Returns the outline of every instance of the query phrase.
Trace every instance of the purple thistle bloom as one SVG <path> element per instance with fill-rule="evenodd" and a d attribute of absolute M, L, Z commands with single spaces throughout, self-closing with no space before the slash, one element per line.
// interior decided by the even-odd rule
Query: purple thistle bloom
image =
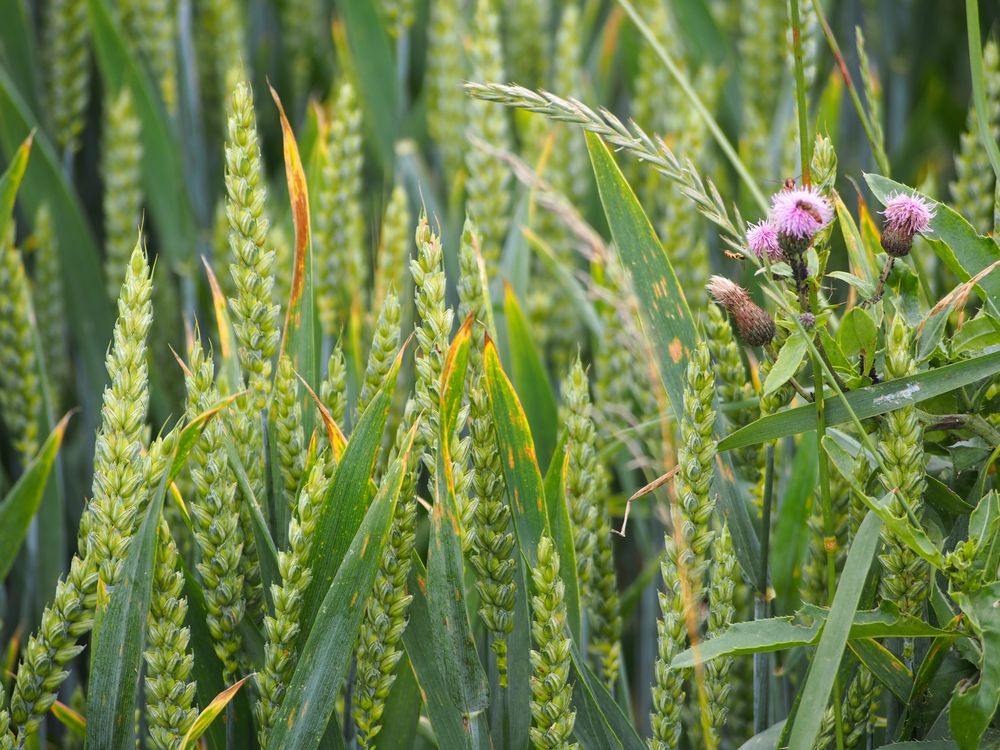
<path fill-rule="evenodd" d="M 903 257 L 909 253 L 912 246 L 912 238 L 915 233 L 926 233 L 930 228 L 930 222 L 935 213 L 935 207 L 918 196 L 898 193 L 889 197 L 882 212 L 885 219 L 881 242 L 883 248 L 889 256 L 894 258 Z"/>
<path fill-rule="evenodd" d="M 745 237 L 749 248 L 761 259 L 765 254 L 772 263 L 781 260 L 785 257 L 780 246 L 777 227 L 771 221 L 762 221 L 757 224 L 750 226 Z"/>
<path fill-rule="evenodd" d="M 828 201 L 813 187 L 780 191 L 773 196 L 770 220 L 776 227 L 779 234 L 795 242 L 807 242 L 832 219 L 832 210 Z"/>
<path fill-rule="evenodd" d="M 884 211 L 881 212 L 885 218 L 885 226 L 887 230 L 896 231 L 909 234 L 920 233 L 926 233 L 930 227 L 930 222 L 935 214 L 935 207 L 918 196 L 898 193 L 889 197 L 886 202 Z"/>

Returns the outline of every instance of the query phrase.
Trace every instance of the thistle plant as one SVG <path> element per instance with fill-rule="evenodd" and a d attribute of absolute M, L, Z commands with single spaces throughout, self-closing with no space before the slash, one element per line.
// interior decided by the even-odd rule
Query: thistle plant
<path fill-rule="evenodd" d="M 428 33 L 428 67 L 426 75 L 428 91 L 427 101 L 431 104 L 427 118 L 429 132 L 437 144 L 446 180 L 452 180 L 462 167 L 466 151 L 465 134 L 468 115 L 467 101 L 458 83 L 467 69 L 463 43 L 465 23 L 463 16 L 463 4 L 461 0 L 441 0 L 431 5 Z"/>
<path fill-rule="evenodd" d="M 232 95 L 226 150 L 226 164 L 227 214 L 230 226 L 229 241 L 234 260 L 230 268 L 235 288 L 235 296 L 229 300 L 233 311 L 233 322 L 239 344 L 240 362 L 252 393 L 250 402 L 254 411 L 258 412 L 265 408 L 272 366 L 271 358 L 276 352 L 279 338 L 278 309 L 272 302 L 274 252 L 266 247 L 268 223 L 263 211 L 266 200 L 266 189 L 261 169 L 261 159 L 250 85 L 242 82 L 236 85 Z"/>
<path fill-rule="evenodd" d="M 41 416 L 38 365 L 33 333 L 35 322 L 28 281 L 20 253 L 13 243 L 13 231 L 0 238 L 0 414 L 23 467 L 34 457 L 39 445 L 39 420 Z"/>
<path fill-rule="evenodd" d="M 274 614 L 265 618 L 265 659 L 263 668 L 256 678 L 260 695 L 255 707 L 258 724 L 258 739 L 262 747 L 266 746 L 275 720 L 297 660 L 296 645 L 301 625 L 302 603 L 312 578 L 312 571 L 308 564 L 308 558 L 320 506 L 323 501 L 330 479 L 327 462 L 321 457 L 315 461 L 299 494 L 288 527 L 288 548 L 278 554 L 278 565 L 281 581 L 271 585 Z"/>
<path fill-rule="evenodd" d="M 44 24 L 45 56 L 51 67 L 46 71 L 46 102 L 55 143 L 68 154 L 77 152 L 90 92 L 89 28 L 87 4 L 86 0 L 55 0 L 46 6 Z"/>
<path fill-rule="evenodd" d="M 482 254 L 489 278 L 494 276 L 507 230 L 510 203 L 508 170 L 501 164 L 478 148 L 472 147 L 465 150 L 465 165 L 468 173 L 466 210 L 476 222 L 482 237 Z M 470 50 L 470 68 L 474 80 L 501 80 L 505 77 L 504 62 L 499 35 L 499 20 L 491 0 L 477 0 L 473 33 L 473 43 Z M 510 133 L 505 113 L 500 113 L 482 101 L 470 102 L 468 114 L 468 136 L 501 148 L 510 148 Z"/>
<path fill-rule="evenodd" d="M 66 344 L 68 335 L 64 297 L 57 243 L 48 204 L 43 204 L 35 214 L 34 235 L 34 275 L 31 295 L 47 378 L 52 390 L 53 403 L 58 405 L 62 388 L 68 377 L 67 367 Z"/>
<path fill-rule="evenodd" d="M 535 593 L 531 599 L 533 648 L 530 653 L 532 672 L 530 679 L 532 725 L 529 731 L 532 744 L 536 748 L 568 750 L 578 746 L 570 742 L 576 715 L 572 705 L 572 686 L 569 681 L 571 641 L 566 632 L 567 622 L 564 584 L 559 575 L 559 557 L 551 538 L 543 535 L 537 547 L 537 565 L 532 571 Z"/>
<path fill-rule="evenodd" d="M 989 161 L 982 158 L 982 144 L 974 105 L 970 105 L 965 132 L 961 135 L 959 147 L 955 157 L 955 180 L 949 184 L 950 193 L 956 209 L 981 233 L 986 233 L 993 228 L 993 190 L 995 176 Z M 1000 48 L 995 40 L 990 39 L 983 48 L 983 57 L 986 74 L 986 96 L 988 105 L 991 134 L 994 140 L 1000 139 Z"/>
<path fill-rule="evenodd" d="M 352 295 L 361 294 L 366 282 L 364 226 L 360 203 L 362 162 L 361 117 L 354 88 L 349 81 L 340 84 L 333 107 L 328 136 L 321 151 L 321 162 L 318 183 L 314 249 L 319 310 L 324 333 L 329 336 L 335 335 L 346 322 L 352 302 Z"/>
<path fill-rule="evenodd" d="M 142 145 L 141 140 L 141 124 L 128 86 L 122 86 L 117 95 L 111 100 L 106 109 L 102 163 L 104 186 L 104 221 L 106 254 L 105 263 L 105 276 L 109 298 L 115 299 L 125 274 L 141 218 L 140 214 L 142 203 L 141 174 Z"/>
<path fill-rule="evenodd" d="M 294 371 L 291 360 L 287 353 L 282 353 L 279 358 L 274 390 L 273 411 L 278 458 L 286 497 L 290 508 L 294 507 L 297 490 L 305 468 L 306 441 L 302 423 L 302 407 L 299 396 L 298 379 Z"/>
<path fill-rule="evenodd" d="M 149 607 L 145 657 L 146 666 L 145 687 L 147 718 L 151 745 L 159 750 L 173 750 L 180 747 L 180 741 L 193 723 L 198 712 L 194 703 L 196 684 L 189 679 L 193 666 L 193 657 L 188 646 L 190 631 L 184 624 L 188 606 L 183 592 L 184 577 L 178 568 L 178 552 L 165 521 L 161 519 L 157 529 L 157 543 L 151 600 Z"/>
<path fill-rule="evenodd" d="M 102 418 L 96 441 L 92 493 L 80 523 L 79 554 L 72 559 L 68 575 L 57 584 L 53 603 L 44 609 L 38 629 L 28 640 L 17 672 L 10 707 L 20 746 L 53 704 L 59 688 L 69 674 L 64 667 L 84 649 L 77 641 L 92 629 L 98 576 L 110 590 L 120 581 L 121 568 L 145 498 L 145 466 L 140 457 L 149 395 L 146 364 L 146 338 L 153 317 L 150 302 L 152 285 L 142 246 L 136 243 L 118 302 L 119 314 L 106 364 L 111 381 L 103 393 Z"/>
<path fill-rule="evenodd" d="M 238 628 L 245 613 L 243 553 L 244 541 L 253 538 L 243 536 L 235 480 L 230 467 L 224 440 L 223 419 L 213 419 L 207 425 L 192 450 L 191 474 L 194 491 L 191 501 L 191 514 L 195 540 L 200 559 L 196 567 L 201 579 L 205 597 L 208 627 L 213 639 L 213 648 L 223 666 L 224 680 L 230 681 L 238 672 L 238 659 L 242 646 L 242 636 Z M 190 420 L 218 401 L 213 361 L 196 341 L 191 347 L 189 371 L 186 376 L 187 394 L 187 415 Z"/>

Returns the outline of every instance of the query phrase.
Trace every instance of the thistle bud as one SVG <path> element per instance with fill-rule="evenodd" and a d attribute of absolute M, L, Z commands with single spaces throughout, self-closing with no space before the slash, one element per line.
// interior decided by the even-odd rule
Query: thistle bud
<path fill-rule="evenodd" d="M 763 346 L 770 342 L 775 334 L 775 324 L 769 314 L 755 303 L 745 289 L 724 277 L 712 275 L 706 288 L 715 301 L 726 309 L 733 321 L 741 339 L 750 346 Z"/>
<path fill-rule="evenodd" d="M 881 212 L 885 218 L 881 244 L 886 253 L 893 258 L 905 257 L 912 249 L 912 241 L 914 233 L 926 233 L 930 227 L 930 222 L 934 215 L 935 211 L 933 206 L 918 196 L 899 193 L 889 197 L 885 205 L 885 210 Z"/>

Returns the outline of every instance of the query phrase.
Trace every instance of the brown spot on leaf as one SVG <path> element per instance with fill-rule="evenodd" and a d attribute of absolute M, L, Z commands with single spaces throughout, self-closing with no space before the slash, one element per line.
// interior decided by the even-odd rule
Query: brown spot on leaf
<path fill-rule="evenodd" d="M 669 353 L 674 364 L 679 364 L 683 356 L 684 348 L 679 338 L 675 337 L 669 346 Z"/>

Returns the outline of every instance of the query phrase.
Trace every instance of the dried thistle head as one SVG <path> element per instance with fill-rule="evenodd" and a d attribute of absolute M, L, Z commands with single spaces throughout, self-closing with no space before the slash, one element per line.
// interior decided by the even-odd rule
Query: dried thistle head
<path fill-rule="evenodd" d="M 752 300 L 747 290 L 722 276 L 714 275 L 709 280 L 706 288 L 714 300 L 725 308 L 731 317 L 741 339 L 750 346 L 764 346 L 772 340 L 776 331 L 774 322 L 770 315 Z"/>
<path fill-rule="evenodd" d="M 912 241 L 914 233 L 924 233 L 928 231 L 935 212 L 934 206 L 918 196 L 898 193 L 889 197 L 882 212 L 885 219 L 881 241 L 881 245 L 888 255 L 894 258 L 905 257 L 912 249 Z"/>

